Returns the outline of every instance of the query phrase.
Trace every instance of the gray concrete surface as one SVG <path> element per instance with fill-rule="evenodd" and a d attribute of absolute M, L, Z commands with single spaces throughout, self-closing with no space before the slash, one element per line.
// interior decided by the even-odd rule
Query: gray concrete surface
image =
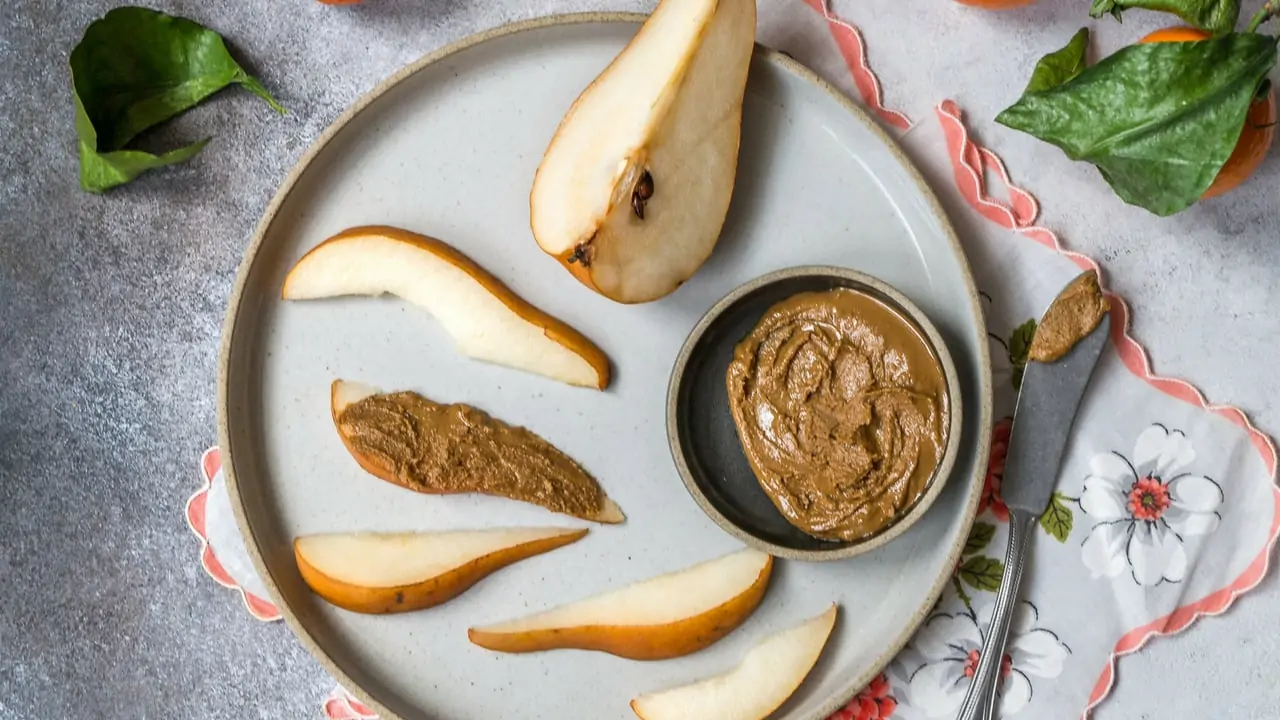
<path fill-rule="evenodd" d="M 215 358 L 222 314 L 239 258 L 260 212 L 304 148 L 348 103 L 399 66 L 446 42 L 503 22 L 551 12 L 592 9 L 647 10 L 650 0 L 367 0 L 363 7 L 330 8 L 309 0 L 165 0 L 152 5 L 220 29 L 291 112 L 281 119 L 245 92 L 230 92 L 155 134 L 158 147 L 213 134 L 216 138 L 200 159 L 101 197 L 79 191 L 66 58 L 86 24 L 114 5 L 100 0 L 13 3 L 0 17 L 0 378 L 0 718 L 317 718 L 317 702 L 332 683 L 281 624 L 259 624 L 200 570 L 180 509 L 195 485 L 198 453 L 214 440 Z M 980 136 L 1013 160 L 1018 178 L 1038 190 L 1048 210 L 1043 219 L 1072 245 L 1105 261 L 1112 285 L 1133 303 L 1136 335 L 1150 348 L 1159 372 L 1193 379 L 1212 400 L 1242 405 L 1266 431 L 1280 430 L 1275 352 L 1279 342 L 1280 156 L 1242 191 L 1162 221 L 1112 199 L 1090 168 L 1069 163 L 1057 150 L 993 126 L 989 118 L 1014 97 L 1035 57 L 1060 43 L 1084 20 L 1086 0 L 1043 0 L 1031 9 L 997 15 L 964 9 L 945 0 L 850 0 L 839 8 L 865 28 L 891 102 L 919 116 L 945 93 L 964 104 Z M 1097 718 L 1280 718 L 1280 582 L 1272 576 L 1222 618 L 1204 620 L 1178 639 L 1162 639 L 1120 665 L 1118 690 Z M 1099 23 L 1104 49 L 1133 38 L 1159 20 L 1135 15 L 1123 25 Z"/>

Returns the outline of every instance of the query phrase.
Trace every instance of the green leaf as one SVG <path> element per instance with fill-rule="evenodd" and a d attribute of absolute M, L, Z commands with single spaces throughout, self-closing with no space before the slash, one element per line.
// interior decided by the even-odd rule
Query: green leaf
<path fill-rule="evenodd" d="M 996 528 L 991 523 L 975 523 L 967 539 L 964 547 L 962 551 L 962 556 L 968 556 L 979 552 L 986 548 L 990 543 L 994 536 Z"/>
<path fill-rule="evenodd" d="M 186 161 L 199 153 L 210 140 L 205 139 L 159 156 L 136 150 L 121 150 L 105 153 L 98 153 L 94 147 L 95 132 L 77 96 L 75 102 L 77 132 L 80 137 L 78 145 L 81 164 L 80 181 L 82 189 L 93 192 L 101 192 L 130 181 L 145 171 Z"/>
<path fill-rule="evenodd" d="M 1007 344 L 1009 360 L 1012 368 L 1012 383 L 1015 390 L 1019 390 L 1029 356 L 1030 347 L 1036 330 L 1037 324 L 1034 319 L 1030 319 L 1013 330 Z"/>
<path fill-rule="evenodd" d="M 129 182 L 145 171 L 187 161 L 198 154 L 210 140 L 205 139 L 181 148 L 158 155 L 136 150 L 123 150 L 102 154 L 95 152 L 81 141 L 80 146 L 81 171 L 80 178 L 81 187 L 87 191 L 100 192 Z"/>
<path fill-rule="evenodd" d="M 994 592 L 999 588 L 1004 568 L 1002 561 L 982 556 L 974 556 L 965 561 L 959 568 L 958 575 L 963 582 L 978 590 Z"/>
<path fill-rule="evenodd" d="M 997 122 L 1032 135 L 1062 148 L 1071 159 L 1092 162 L 1122 199 L 1162 216 L 1170 215 L 1189 207 L 1207 190 L 1230 155 L 1240 135 L 1256 89 L 1277 61 L 1276 39 L 1265 35 L 1235 33 L 1204 41 L 1142 44 L 1125 48 L 1081 72 L 1075 79 L 1045 91 L 1028 93 L 997 117 Z"/>
<path fill-rule="evenodd" d="M 1188 24 L 1218 35 L 1229 33 L 1234 29 L 1238 21 L 1240 12 L 1240 0 L 1094 0 L 1090 12 L 1091 17 L 1099 18 L 1108 13 L 1119 19 L 1125 10 L 1135 8 L 1144 9 L 1174 14 Z"/>
<path fill-rule="evenodd" d="M 1034 69 L 1024 93 L 1040 92 L 1056 87 L 1077 77 L 1086 68 L 1086 54 L 1089 37 L 1088 28 L 1081 28 L 1063 48 L 1040 59 Z"/>
<path fill-rule="evenodd" d="M 964 590 L 963 585 L 957 577 L 952 577 L 952 583 L 958 597 L 968 609 L 972 610 L 972 599 Z"/>
<path fill-rule="evenodd" d="M 1073 513 L 1065 497 L 1060 493 L 1054 492 L 1049 506 L 1038 522 L 1045 532 L 1060 542 L 1065 543 L 1073 528 Z"/>
<path fill-rule="evenodd" d="M 1123 8 L 1117 7 L 1117 0 L 1093 0 L 1090 11 L 1090 15 L 1095 18 L 1099 18 L 1108 13 L 1114 16 L 1117 21 L 1122 21 L 1122 16 Z"/>
<path fill-rule="evenodd" d="M 233 60 L 219 34 L 194 22 L 140 7 L 123 7 L 112 10 L 87 28 L 83 37 L 71 54 L 70 61 L 81 162 L 81 186 L 88 191 L 102 191 L 129 181 L 146 170 L 182 162 L 198 154 L 208 140 L 158 155 L 123 148 L 138 134 L 189 109 L 230 84 L 239 84 L 268 102 L 277 112 L 285 112 L 264 87 Z"/>

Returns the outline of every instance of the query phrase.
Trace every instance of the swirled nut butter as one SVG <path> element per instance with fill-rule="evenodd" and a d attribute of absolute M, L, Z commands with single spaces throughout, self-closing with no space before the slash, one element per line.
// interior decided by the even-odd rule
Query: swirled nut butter
<path fill-rule="evenodd" d="M 726 376 L 730 408 L 744 452 L 763 490 L 790 524 L 817 538 L 853 542 L 888 526 L 924 494 L 943 455 L 949 408 L 944 372 L 936 353 L 913 321 L 879 299 L 850 287 L 797 294 L 772 306 L 748 336 L 737 345 Z"/>

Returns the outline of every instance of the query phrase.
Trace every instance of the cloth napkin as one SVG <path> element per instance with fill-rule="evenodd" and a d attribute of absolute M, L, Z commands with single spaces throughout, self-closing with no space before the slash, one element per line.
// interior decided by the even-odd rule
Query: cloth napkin
<path fill-rule="evenodd" d="M 1191 384 L 1153 375 L 1143 348 L 1127 334 L 1128 310 L 1121 297 L 1108 293 L 1113 315 L 1111 337 L 1082 405 L 1060 469 L 1053 504 L 1040 522 L 1002 670 L 999 716 L 1052 720 L 1083 717 L 1106 697 L 1114 681 L 1116 658 L 1139 650 L 1151 637 L 1177 633 L 1204 615 L 1220 614 L 1261 580 L 1280 527 L 1280 492 L 1277 488 L 1274 444 L 1237 409 L 1208 403 Z M 962 239 L 984 301 L 995 376 L 995 423 L 980 512 L 948 589 L 909 644 L 881 674 L 830 720 L 954 718 L 976 666 L 1001 573 L 1009 519 L 1000 491 L 1011 420 L 1032 326 L 1059 290 L 1082 269 L 1102 269 L 1094 260 L 1066 249 L 1052 230 L 1036 225 L 1040 207 L 1031 192 L 1014 184 L 1001 158 L 972 139 L 958 104 L 943 98 L 931 111 L 913 119 L 885 105 L 859 29 L 835 16 L 822 0 L 760 0 L 758 38 L 764 44 L 785 51 L 863 103 L 899 140 L 941 199 Z M 281 617 L 255 573 L 232 515 L 216 447 L 201 458 L 203 485 L 187 504 L 187 519 L 200 541 L 200 561 L 212 579 L 237 592 L 253 617 L 270 622 Z M 326 717 L 338 720 L 374 718 L 374 714 L 340 686 L 320 702 Z"/>

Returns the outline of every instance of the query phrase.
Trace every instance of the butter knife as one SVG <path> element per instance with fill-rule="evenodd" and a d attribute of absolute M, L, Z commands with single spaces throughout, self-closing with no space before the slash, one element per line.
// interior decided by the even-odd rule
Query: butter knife
<path fill-rule="evenodd" d="M 1036 524 L 1052 499 L 1064 450 L 1080 403 L 1109 334 L 1110 316 L 1106 312 L 1095 327 L 1071 346 L 1064 355 L 1051 362 L 1028 361 L 1023 375 L 1008 446 L 1001 489 L 1002 497 L 1009 510 L 1009 535 L 1003 574 L 995 602 L 991 622 L 980 652 L 979 663 L 961 708 L 959 720 L 989 720 L 995 717 L 1001 664 L 1015 607 L 1028 546 Z M 1061 302 L 1069 301 L 1073 292 L 1079 290 L 1082 282 L 1096 289 L 1096 273 L 1089 271 L 1069 284 L 1045 313 L 1041 327 Z"/>

